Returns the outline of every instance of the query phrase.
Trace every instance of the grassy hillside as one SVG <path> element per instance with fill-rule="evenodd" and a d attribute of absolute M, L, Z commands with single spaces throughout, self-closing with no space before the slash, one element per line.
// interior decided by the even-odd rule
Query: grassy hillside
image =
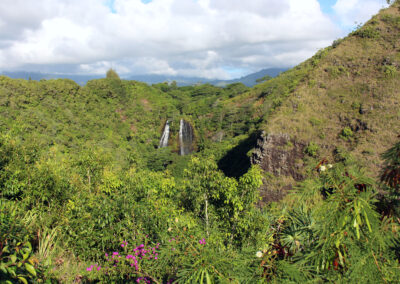
<path fill-rule="evenodd" d="M 261 106 L 269 112 L 273 109 L 272 115 L 267 117 L 262 127 L 268 133 L 287 133 L 296 140 L 317 144 L 319 157 L 332 158 L 332 153 L 337 149 L 345 149 L 376 175 L 383 164 L 380 156 L 387 148 L 395 142 L 400 129 L 400 3 L 397 2 L 374 17 L 364 25 L 345 38 L 334 42 L 332 46 L 318 52 L 314 57 L 278 78 L 270 81 L 259 87 L 263 90 L 257 103 L 265 101 Z M 289 77 L 291 82 L 289 85 L 279 82 Z M 279 88 L 287 88 L 281 91 L 273 84 L 280 84 Z M 277 109 L 273 105 L 280 105 Z"/>

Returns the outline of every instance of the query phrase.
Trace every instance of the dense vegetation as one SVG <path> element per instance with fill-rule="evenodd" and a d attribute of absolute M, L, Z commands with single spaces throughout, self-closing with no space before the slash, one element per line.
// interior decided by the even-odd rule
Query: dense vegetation
<path fill-rule="evenodd" d="M 165 83 L 150 86 L 139 82 L 121 80 L 114 70 L 109 71 L 105 79 L 89 81 L 84 88 L 69 80 L 29 81 L 0 77 L 0 280 L 9 283 L 76 282 L 199 283 L 312 283 L 328 282 L 345 283 L 396 283 L 400 277 L 399 199 L 400 181 L 400 142 L 398 136 L 398 108 L 392 106 L 399 101 L 399 61 L 400 5 L 398 1 L 367 24 L 295 68 L 250 89 L 238 82 L 223 88 L 207 85 L 182 87 Z M 281 201 L 259 206 L 259 188 L 263 182 L 282 179 L 251 165 L 248 159 L 260 131 L 287 132 L 308 145 L 304 150 L 303 169 L 304 179 Z M 178 156 L 178 130 L 181 117 L 194 125 L 196 152 L 187 156 Z M 172 122 L 168 148 L 157 149 L 166 119 Z"/>

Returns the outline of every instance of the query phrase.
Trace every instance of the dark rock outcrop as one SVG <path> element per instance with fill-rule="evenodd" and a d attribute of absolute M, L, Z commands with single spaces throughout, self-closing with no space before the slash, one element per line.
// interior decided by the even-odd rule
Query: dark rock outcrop
<path fill-rule="evenodd" d="M 306 144 L 290 138 L 289 134 L 267 134 L 263 131 L 252 154 L 251 161 L 252 164 L 258 164 L 264 171 L 272 174 L 277 177 L 288 177 L 296 181 L 303 180 L 303 175 L 301 174 L 302 164 L 302 159 L 304 156 L 304 150 Z M 287 184 L 280 188 L 273 188 L 265 181 L 260 190 L 264 202 L 276 201 L 282 198 L 291 187 L 291 185 Z"/>
<path fill-rule="evenodd" d="M 303 177 L 299 172 L 298 160 L 301 160 L 304 156 L 303 150 L 306 145 L 303 143 L 292 140 L 288 134 L 270 134 L 266 135 L 263 131 L 251 158 L 252 164 L 259 164 L 264 171 L 274 174 L 276 176 L 290 176 L 297 181 L 302 179 Z"/>

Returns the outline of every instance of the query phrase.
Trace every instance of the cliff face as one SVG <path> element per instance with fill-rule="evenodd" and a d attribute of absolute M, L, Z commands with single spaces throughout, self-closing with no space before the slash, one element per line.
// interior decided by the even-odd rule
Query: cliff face
<path fill-rule="evenodd" d="M 302 159 L 304 156 L 305 143 L 296 141 L 287 134 L 268 134 L 262 132 L 252 156 L 251 161 L 252 164 L 258 164 L 266 172 L 272 174 L 276 177 L 280 177 L 291 180 L 296 181 L 303 179 L 303 175 L 301 173 L 302 163 Z M 285 183 L 285 187 L 280 188 L 270 185 L 266 179 L 260 190 L 263 201 L 264 202 L 276 201 L 282 198 L 291 187 L 291 183 Z"/>

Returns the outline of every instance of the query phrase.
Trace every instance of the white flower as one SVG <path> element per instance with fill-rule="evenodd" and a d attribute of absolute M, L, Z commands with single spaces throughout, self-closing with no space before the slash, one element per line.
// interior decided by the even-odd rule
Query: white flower
<path fill-rule="evenodd" d="M 256 257 L 261 258 L 263 255 L 264 254 L 260 251 L 257 251 L 256 256 Z"/>
<path fill-rule="evenodd" d="M 326 170 L 326 167 L 325 166 L 321 166 L 320 169 L 321 173 L 322 172 Z"/>
<path fill-rule="evenodd" d="M 332 164 L 328 164 L 327 166 L 328 168 L 332 168 L 334 166 Z"/>
<path fill-rule="evenodd" d="M 178 220 L 179 221 L 177 217 L 175 219 L 176 224 L 177 222 L 178 224 Z"/>

